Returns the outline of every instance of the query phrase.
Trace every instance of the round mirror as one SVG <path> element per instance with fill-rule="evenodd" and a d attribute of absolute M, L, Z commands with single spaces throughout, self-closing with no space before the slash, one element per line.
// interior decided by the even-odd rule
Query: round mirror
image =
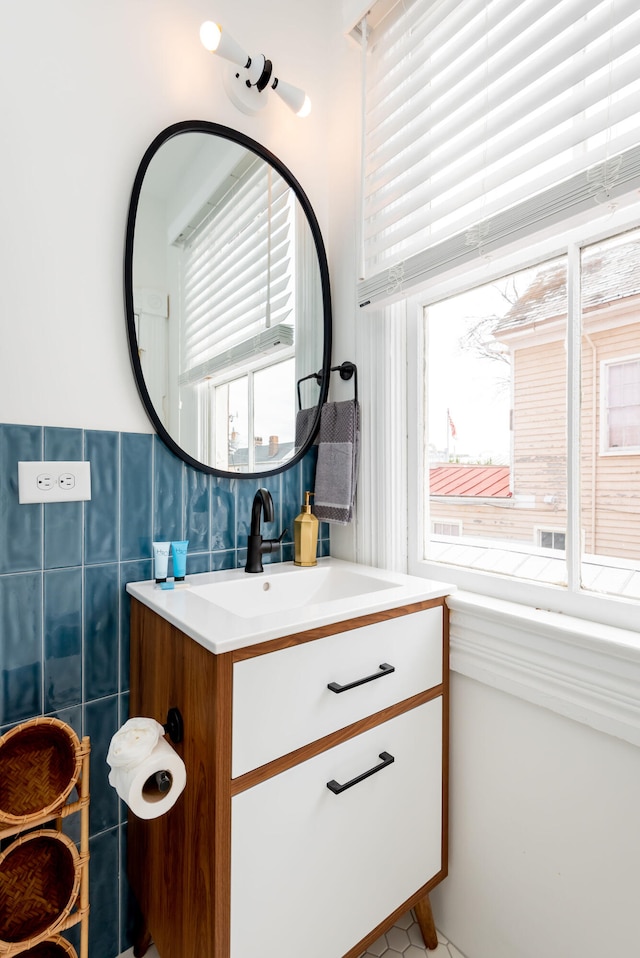
<path fill-rule="evenodd" d="M 141 398 L 158 434 L 175 453 L 193 466 L 215 474 L 261 476 L 284 470 L 298 461 L 309 448 L 318 429 L 321 407 L 328 393 L 332 324 L 327 260 L 319 227 L 308 199 L 291 173 L 277 158 L 245 135 L 207 121 L 189 121 L 167 128 L 153 142 L 143 157 L 134 183 L 127 225 L 125 260 L 125 304 L 131 360 Z"/>

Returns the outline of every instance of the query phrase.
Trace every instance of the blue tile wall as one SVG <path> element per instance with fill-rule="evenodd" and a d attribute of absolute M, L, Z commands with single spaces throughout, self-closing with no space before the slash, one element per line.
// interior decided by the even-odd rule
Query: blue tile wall
<path fill-rule="evenodd" d="M 153 435 L 0 423 L 0 732 L 39 714 L 56 715 L 91 740 L 90 958 L 114 958 L 130 947 L 133 916 L 126 875 L 126 809 L 108 783 L 106 755 L 111 736 L 128 716 L 129 660 L 129 603 L 125 583 L 153 577 L 152 541 L 189 538 L 187 573 L 234 568 L 244 565 L 253 496 L 260 485 L 269 489 L 274 500 L 275 520 L 267 535 L 276 537 L 286 526 L 288 531 L 278 552 L 265 556 L 265 561 L 290 561 L 293 557 L 293 520 L 299 511 L 305 489 L 313 489 L 316 449 L 286 473 L 259 480 L 214 478 L 184 465 Z M 93 498 L 86 503 L 18 504 L 18 464 L 19 460 L 90 460 Z M 320 524 L 319 554 L 329 555 L 329 526 Z M 66 826 L 74 837 L 73 815 Z M 77 944 L 77 928 L 67 934 Z"/>

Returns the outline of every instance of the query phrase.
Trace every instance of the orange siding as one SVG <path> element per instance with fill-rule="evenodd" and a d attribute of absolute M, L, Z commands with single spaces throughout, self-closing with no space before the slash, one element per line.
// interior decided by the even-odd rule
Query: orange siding
<path fill-rule="evenodd" d="M 513 361 L 514 429 L 513 500 L 507 505 L 431 501 L 431 521 L 461 520 L 463 535 L 518 540 L 534 544 L 536 527 L 566 529 L 566 481 L 567 459 L 566 430 L 566 355 L 564 343 L 557 341 L 515 349 Z M 592 333 L 582 340 L 581 448 L 581 490 L 583 545 L 586 552 L 606 556 L 633 559 L 640 558 L 640 455 L 602 455 L 600 449 L 600 362 L 640 353 L 640 322 L 636 322 Z M 520 497 L 530 497 L 526 509 Z"/>
<path fill-rule="evenodd" d="M 640 353 L 640 323 L 636 322 L 591 334 L 583 339 L 582 354 L 582 444 L 581 460 L 582 480 L 582 520 L 586 551 L 598 555 L 634 559 L 640 558 L 640 455 L 609 455 L 601 453 L 600 436 L 601 398 L 600 365 L 602 361 L 622 359 Z M 595 405 L 593 391 L 594 365 L 596 382 Z M 594 438 L 594 412 L 596 429 Z"/>
<path fill-rule="evenodd" d="M 514 353 L 513 365 L 514 399 L 514 494 L 535 496 L 536 507 L 544 503 L 544 497 L 552 496 L 556 507 L 564 508 L 566 504 L 566 353 L 562 342 L 553 342 L 517 349 Z"/>

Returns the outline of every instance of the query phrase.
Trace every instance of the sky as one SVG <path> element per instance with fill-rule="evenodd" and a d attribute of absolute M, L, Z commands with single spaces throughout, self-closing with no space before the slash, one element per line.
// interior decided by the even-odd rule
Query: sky
<path fill-rule="evenodd" d="M 510 305 L 500 293 L 497 283 L 481 287 L 431 306 L 425 311 L 428 342 L 428 395 L 427 402 L 428 442 L 439 451 L 449 450 L 450 457 L 460 457 L 466 460 L 508 464 L 510 449 L 509 415 L 510 407 L 509 368 L 507 363 L 479 356 L 468 347 L 464 348 L 461 341 L 466 330 L 484 316 L 494 314 L 501 316 L 506 313 Z M 447 425 L 447 409 L 457 433 L 454 439 Z"/>

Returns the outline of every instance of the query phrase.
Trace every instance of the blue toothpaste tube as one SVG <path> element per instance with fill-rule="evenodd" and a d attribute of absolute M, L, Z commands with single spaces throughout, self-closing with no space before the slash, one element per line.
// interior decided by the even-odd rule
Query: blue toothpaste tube
<path fill-rule="evenodd" d="M 173 569 L 175 582 L 179 582 L 184 580 L 186 573 L 186 561 L 188 545 L 188 540 L 176 541 L 171 542 L 171 551 L 173 558 Z"/>

